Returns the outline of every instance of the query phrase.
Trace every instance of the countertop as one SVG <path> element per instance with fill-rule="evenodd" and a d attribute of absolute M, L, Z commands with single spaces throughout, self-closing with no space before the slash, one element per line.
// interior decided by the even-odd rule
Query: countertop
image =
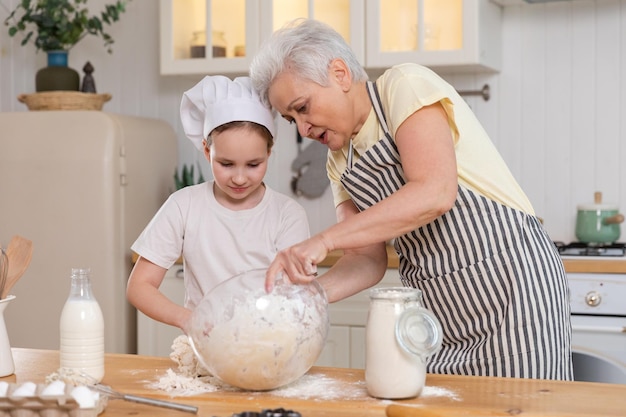
<path fill-rule="evenodd" d="M 575 256 L 569 256 L 567 257 L 562 257 L 566 272 L 571 273 L 609 273 L 626 274 L 626 257 L 597 257 Z M 318 265 L 322 267 L 332 267 L 342 255 L 343 250 L 336 250 L 330 252 L 326 258 Z M 399 261 L 398 256 L 393 246 L 387 244 L 388 268 L 397 269 L 399 265 Z M 132 258 L 132 262 L 135 263 L 138 257 L 133 251 Z M 182 257 L 175 263 L 182 264 Z"/>
<path fill-rule="evenodd" d="M 562 257 L 566 272 L 571 273 L 622 273 L 626 274 L 626 257 L 594 257 L 576 256 Z M 336 250 L 329 253 L 328 256 L 318 265 L 324 267 L 331 267 L 341 256 L 343 252 L 340 250 Z M 388 264 L 388 268 L 398 268 L 399 263 L 397 254 L 391 245 L 387 245 Z"/>
<path fill-rule="evenodd" d="M 125 354 L 106 354 L 104 383 L 123 393 L 163 399 L 199 406 L 199 416 L 231 417 L 233 413 L 266 409 L 284 408 L 300 412 L 303 417 L 345 417 L 392 416 L 396 417 L 473 416 L 604 416 L 623 416 L 626 409 L 626 385 L 484 377 L 428 375 L 425 388 L 421 396 L 415 399 L 399 401 L 380 400 L 366 396 L 363 370 L 351 369 L 313 367 L 306 376 L 306 382 L 299 381 L 293 384 L 310 384 L 301 387 L 300 395 L 279 395 L 274 392 L 217 391 L 194 396 L 172 398 L 166 393 L 148 387 L 176 365 L 169 359 Z M 13 348 L 16 374 L 0 379 L 10 382 L 28 382 L 43 383 L 46 376 L 57 370 L 59 363 L 59 351 Z M 182 416 L 190 414 L 114 399 L 110 399 L 102 416 Z M 315 387 L 316 381 L 325 383 L 328 389 L 323 392 Z"/>

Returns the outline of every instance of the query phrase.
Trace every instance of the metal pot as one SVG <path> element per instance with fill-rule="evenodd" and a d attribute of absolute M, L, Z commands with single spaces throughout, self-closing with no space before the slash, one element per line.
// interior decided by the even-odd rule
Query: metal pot
<path fill-rule="evenodd" d="M 620 236 L 620 225 L 624 220 L 624 216 L 620 214 L 617 206 L 608 204 L 603 204 L 601 191 L 594 194 L 594 204 L 589 204 L 579 205 L 577 208 L 576 229 L 575 233 L 577 238 L 580 242 L 592 244 L 610 244 L 616 242 Z"/>

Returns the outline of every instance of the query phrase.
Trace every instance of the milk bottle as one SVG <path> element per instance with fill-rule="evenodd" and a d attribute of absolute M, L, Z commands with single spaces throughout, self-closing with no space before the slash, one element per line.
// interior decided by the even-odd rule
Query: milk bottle
<path fill-rule="evenodd" d="M 90 277 L 90 269 L 72 268 L 71 273 L 71 287 L 70 292 L 62 311 L 60 319 L 60 368 L 67 368 L 79 373 L 87 374 L 100 383 L 104 375 L 104 322 L 101 309 L 92 292 Z"/>
<path fill-rule="evenodd" d="M 370 306 L 366 328 L 366 356 L 365 371 L 366 387 L 369 395 L 379 398 L 392 399 L 412 398 L 420 394 L 424 386 L 426 375 L 426 359 L 440 348 L 442 341 L 442 329 L 437 318 L 422 306 L 421 291 L 413 288 L 391 287 L 389 288 L 378 288 L 370 290 Z"/>

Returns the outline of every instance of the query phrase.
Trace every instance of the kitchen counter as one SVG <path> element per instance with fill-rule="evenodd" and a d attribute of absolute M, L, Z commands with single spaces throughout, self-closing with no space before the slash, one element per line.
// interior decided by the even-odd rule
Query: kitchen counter
<path fill-rule="evenodd" d="M 575 256 L 562 257 L 566 272 L 573 273 L 611 273 L 626 274 L 626 257 L 597 257 Z M 336 250 L 330 252 L 326 258 L 318 265 L 322 267 L 332 267 L 342 255 L 343 250 Z M 398 256 L 393 246 L 387 244 L 388 268 L 397 269 L 399 265 L 399 261 Z M 138 257 L 133 251 L 132 258 L 132 262 L 135 263 Z M 182 264 L 182 257 L 175 263 Z"/>
<path fill-rule="evenodd" d="M 400 417 L 508 416 L 516 415 L 533 416 L 623 416 L 626 409 L 626 385 L 482 377 L 428 375 L 424 392 L 416 399 L 393 401 L 370 398 L 365 392 L 363 370 L 313 367 L 302 381 L 292 384 L 293 388 L 273 392 L 217 391 L 194 396 L 171 398 L 167 393 L 149 388 L 149 384 L 157 381 L 174 363 L 167 358 L 122 354 L 106 354 L 104 383 L 123 393 L 152 397 L 199 406 L 199 416 L 231 417 L 233 413 L 266 409 L 284 408 L 300 412 L 303 417 L 351 417 L 386 416 Z M 57 370 L 59 363 L 59 351 L 12 348 L 16 373 L 0 380 L 19 383 L 29 381 L 43 384 L 46 376 Z M 182 416 L 191 414 L 111 399 L 101 416 Z M 326 386 L 325 390 L 318 389 L 321 382 Z"/>
<path fill-rule="evenodd" d="M 566 271 L 570 273 L 607 273 L 626 274 L 626 257 L 590 257 L 580 256 L 574 257 L 570 256 L 562 258 Z"/>
<path fill-rule="evenodd" d="M 571 256 L 567 257 L 562 257 L 566 272 L 573 273 L 622 273 L 626 274 L 626 257 L 592 257 L 578 256 L 574 257 Z M 329 253 L 328 256 L 318 265 L 324 267 L 331 267 L 342 255 L 342 250 L 336 250 Z M 399 262 L 398 257 L 393 246 L 387 244 L 388 268 L 398 268 Z"/>
<path fill-rule="evenodd" d="M 334 265 L 343 254 L 343 250 L 335 250 L 330 252 L 324 260 L 318 264 L 318 266 L 325 267 L 330 267 Z M 399 261 L 398 256 L 393 246 L 388 245 L 386 246 L 388 261 L 388 268 L 393 268 L 397 269 L 399 265 Z"/>

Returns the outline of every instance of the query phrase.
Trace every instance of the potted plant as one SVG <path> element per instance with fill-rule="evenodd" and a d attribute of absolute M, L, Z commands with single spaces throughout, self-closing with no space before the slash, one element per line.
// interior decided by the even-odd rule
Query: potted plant
<path fill-rule="evenodd" d="M 35 45 L 37 51 L 45 51 L 48 56 L 48 67 L 38 71 L 36 79 L 36 91 L 63 90 L 79 90 L 78 73 L 72 69 L 67 67 L 67 55 L 69 50 L 82 39 L 89 35 L 101 37 L 108 52 L 112 52 L 111 46 L 114 42 L 113 38 L 105 31 L 105 25 L 110 25 L 119 20 L 129 0 L 118 0 L 108 5 L 98 14 L 90 14 L 87 4 L 88 0 L 20 0 L 18 4 L 5 20 L 5 24 L 11 37 L 23 34 L 21 45 L 25 45 L 31 42 Z M 59 83 L 58 76 L 68 77 Z M 52 85 L 45 84 L 49 81 L 53 81 Z"/>
<path fill-rule="evenodd" d="M 194 171 L 194 165 L 183 164 L 182 170 L 179 175 L 179 170 L 175 170 L 174 178 L 176 190 L 189 186 L 201 183 L 205 181 L 201 172 L 199 164 L 198 167 L 199 174 L 197 180 Z"/>

